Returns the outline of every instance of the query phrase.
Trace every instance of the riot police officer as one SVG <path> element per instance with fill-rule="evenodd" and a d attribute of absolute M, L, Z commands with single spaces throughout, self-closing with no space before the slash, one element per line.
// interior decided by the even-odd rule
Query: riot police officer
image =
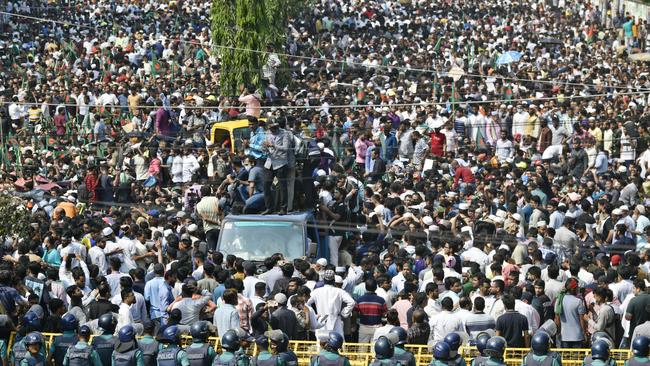
<path fill-rule="evenodd" d="M 559 356 L 554 356 L 553 352 L 550 352 L 550 337 L 545 331 L 538 331 L 533 336 L 531 342 L 531 347 L 532 351 L 525 356 L 523 360 L 523 366 L 562 366 L 559 360 Z"/>
<path fill-rule="evenodd" d="M 650 349 L 650 338 L 643 336 L 637 336 L 632 342 L 632 350 L 633 356 L 629 359 L 625 361 L 625 366 L 645 366 L 650 365 L 650 358 L 648 358 L 649 353 Z"/>
<path fill-rule="evenodd" d="M 190 363 L 186 353 L 180 346 L 180 331 L 176 325 L 172 325 L 165 328 L 159 340 L 162 346 L 157 355 L 157 366 L 190 366 Z"/>
<path fill-rule="evenodd" d="M 243 356 L 249 360 L 251 357 L 249 353 L 250 346 L 255 342 L 255 338 L 243 329 L 238 327 L 234 329 L 236 334 L 239 339 L 239 343 L 240 347 L 235 353 L 237 357 Z"/>
<path fill-rule="evenodd" d="M 599 339 L 592 343 L 591 350 L 591 359 L 587 359 L 590 357 L 586 357 L 583 362 L 583 366 L 607 366 L 610 361 L 610 347 L 609 343 L 602 339 Z"/>
<path fill-rule="evenodd" d="M 486 364 L 486 366 L 505 366 L 504 355 L 507 343 L 506 339 L 500 336 L 496 336 L 489 339 L 486 345 L 485 352 L 488 357 Z"/>
<path fill-rule="evenodd" d="M 253 360 L 252 359 L 252 364 L 257 365 L 261 364 L 259 363 L 267 360 L 273 356 L 269 350 L 269 341 L 267 336 L 263 335 L 258 337 L 255 342 L 257 346 L 257 353 Z"/>
<path fill-rule="evenodd" d="M 79 339 L 77 343 L 68 348 L 63 361 L 63 366 L 102 366 L 102 364 L 98 354 L 94 348 L 90 345 L 89 340 L 92 333 L 90 327 L 84 325 L 79 328 L 78 335 Z"/>
<path fill-rule="evenodd" d="M 25 359 L 28 353 L 27 346 L 25 342 L 27 335 L 18 341 L 15 341 L 11 351 L 10 358 L 10 362 L 11 366 L 20 366 L 23 359 Z M 45 357 L 45 345 L 43 341 L 41 344 L 41 348 L 40 352 L 43 357 Z M 31 332 L 27 334 L 31 334 L 35 335 L 41 339 L 42 342 L 43 338 L 39 332 Z"/>
<path fill-rule="evenodd" d="M 212 366 L 246 366 L 250 365 L 250 357 L 243 353 L 236 353 L 240 348 L 240 339 L 235 330 L 232 329 L 225 332 L 221 338 L 221 345 L 224 351 L 222 354 L 216 356 L 213 362 Z"/>
<path fill-rule="evenodd" d="M 144 361 L 142 352 L 138 347 L 135 337 L 135 328 L 131 325 L 124 325 L 118 332 L 118 339 L 112 354 L 112 366 L 127 366 L 142 365 Z"/>
<path fill-rule="evenodd" d="M 207 342 L 209 330 L 207 322 L 203 321 L 197 321 L 190 327 L 190 331 L 192 338 L 192 343 L 185 350 L 191 366 L 210 366 L 215 358 L 216 354 L 213 347 L 211 347 Z"/>
<path fill-rule="evenodd" d="M 325 337 L 320 338 L 320 344 L 322 348 L 318 355 L 312 356 L 310 362 L 310 366 L 350 366 L 349 360 L 345 357 L 339 354 L 339 350 L 343 347 L 344 339 L 342 335 L 336 332 L 329 332 L 329 334 Z"/>
<path fill-rule="evenodd" d="M 256 359 L 257 363 L 257 366 L 285 366 L 286 364 L 283 358 L 279 354 L 278 343 L 283 340 L 283 332 L 280 330 L 274 330 L 270 331 L 266 331 L 264 334 L 264 338 L 266 339 L 266 346 L 269 351 L 267 353 L 259 355 Z"/>
<path fill-rule="evenodd" d="M 397 326 L 390 329 L 388 339 L 392 341 L 394 336 L 396 341 L 392 342 L 394 346 L 394 354 L 393 358 L 397 360 L 404 366 L 416 366 L 416 362 L 413 353 L 405 349 L 405 345 L 407 342 L 407 332 L 401 326 Z"/>
<path fill-rule="evenodd" d="M 279 355 L 284 361 L 287 366 L 297 366 L 298 362 L 297 356 L 292 350 L 288 348 L 289 344 L 289 337 L 284 333 L 282 333 L 282 341 L 278 342 L 277 345 Z"/>
<path fill-rule="evenodd" d="M 489 334 L 484 332 L 480 332 L 476 337 L 475 344 L 479 352 L 479 356 L 474 357 L 471 362 L 469 366 L 486 366 L 487 361 L 489 357 L 485 353 L 485 349 L 490 338 Z"/>
<path fill-rule="evenodd" d="M 462 342 L 460 335 L 455 332 L 453 332 L 446 335 L 443 341 L 450 346 L 450 358 L 448 362 L 450 366 L 466 366 L 466 363 L 464 359 L 458 352 L 459 349 Z"/>
<path fill-rule="evenodd" d="M 375 359 L 370 364 L 370 366 L 403 366 L 399 360 L 393 358 L 394 354 L 394 347 L 392 342 L 388 338 L 384 336 L 380 336 L 375 343 L 374 347 L 375 355 Z"/>
<path fill-rule="evenodd" d="M 154 337 L 155 327 L 155 323 L 149 321 L 144 323 L 143 327 L 144 333 L 143 337 L 137 342 L 138 348 L 142 351 L 143 357 L 144 366 L 156 366 L 156 360 L 159 348 L 159 343 Z"/>
<path fill-rule="evenodd" d="M 433 359 L 429 365 L 432 366 L 449 366 L 448 362 L 451 356 L 451 348 L 446 342 L 442 341 L 438 342 L 434 345 L 433 352 Z"/>
<path fill-rule="evenodd" d="M 22 326 L 18 330 L 16 334 L 14 339 L 14 343 L 19 341 L 25 336 L 29 333 L 34 332 L 41 332 L 41 320 L 37 314 L 32 311 L 28 311 L 22 318 Z"/>
<path fill-rule="evenodd" d="M 78 321 L 74 315 L 68 313 L 63 316 L 60 321 L 60 327 L 62 331 L 62 335 L 54 337 L 53 341 L 50 347 L 49 354 L 50 362 L 56 365 L 62 365 L 66 354 L 69 348 L 74 345 L 79 341 L 77 334 Z"/>
<path fill-rule="evenodd" d="M 46 360 L 44 356 L 41 352 L 43 347 L 42 346 L 44 342 L 42 335 L 38 332 L 33 332 L 26 335 L 23 340 L 25 346 L 27 351 L 22 359 L 19 364 L 19 366 L 45 366 Z"/>
<path fill-rule="evenodd" d="M 596 341 L 600 340 L 604 341 L 608 345 L 608 349 L 614 349 L 614 342 L 607 333 L 602 331 L 599 331 L 594 333 L 591 337 L 592 346 Z M 608 366 L 616 366 L 616 361 L 613 357 L 609 357 L 606 362 Z M 593 359 L 593 355 L 587 355 L 583 361 L 586 365 L 591 363 Z"/>
<path fill-rule="evenodd" d="M 99 317 L 98 322 L 98 326 L 102 329 L 103 333 L 100 335 L 94 337 L 92 341 L 92 345 L 98 353 L 103 365 L 110 365 L 112 360 L 112 355 L 117 338 L 113 335 L 117 324 L 117 318 L 111 313 L 106 313 Z"/>

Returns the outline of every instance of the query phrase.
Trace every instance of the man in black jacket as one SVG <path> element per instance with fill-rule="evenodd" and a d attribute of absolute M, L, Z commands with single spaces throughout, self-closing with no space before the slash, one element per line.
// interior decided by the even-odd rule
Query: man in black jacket
<path fill-rule="evenodd" d="M 376 147 L 371 151 L 372 165 L 372 169 L 370 172 L 366 172 L 365 175 L 370 183 L 374 183 L 378 181 L 382 178 L 386 171 L 386 163 L 381 159 L 380 154 L 380 147 Z"/>
<path fill-rule="evenodd" d="M 280 329 L 291 339 L 295 339 L 298 331 L 298 322 L 295 313 L 287 308 L 287 297 L 282 292 L 275 295 L 274 299 L 277 304 L 277 309 L 271 314 L 270 321 L 271 327 L 274 329 Z"/>

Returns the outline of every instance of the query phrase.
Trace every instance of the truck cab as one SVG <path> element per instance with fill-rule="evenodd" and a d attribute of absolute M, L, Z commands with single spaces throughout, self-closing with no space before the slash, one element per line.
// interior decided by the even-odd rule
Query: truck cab
<path fill-rule="evenodd" d="M 275 253 L 282 253 L 287 260 L 291 260 L 302 257 L 312 258 L 321 257 L 328 257 L 327 247 L 323 238 L 319 236 L 316 220 L 311 212 L 303 212 L 285 215 L 228 215 L 223 220 L 217 246 L 217 250 L 226 255 L 231 254 L 248 261 L 261 262 Z"/>

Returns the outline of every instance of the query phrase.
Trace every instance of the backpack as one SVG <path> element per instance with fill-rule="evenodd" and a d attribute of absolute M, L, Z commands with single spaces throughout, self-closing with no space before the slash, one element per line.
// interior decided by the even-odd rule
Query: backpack
<path fill-rule="evenodd" d="M 612 311 L 614 315 L 614 317 L 612 321 L 614 322 L 615 334 L 610 334 L 610 335 L 614 341 L 615 346 L 616 345 L 620 344 L 620 343 L 624 336 L 624 330 L 621 321 L 621 315 L 616 313 L 613 307 L 614 306 L 608 305 Z M 607 324 L 607 328 L 608 328 L 612 325 L 611 322 Z"/>

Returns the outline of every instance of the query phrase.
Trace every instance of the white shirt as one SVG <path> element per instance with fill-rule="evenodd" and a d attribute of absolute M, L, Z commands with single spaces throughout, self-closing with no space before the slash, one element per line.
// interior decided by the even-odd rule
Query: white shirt
<path fill-rule="evenodd" d="M 399 273 L 391 280 L 392 290 L 393 291 L 397 293 L 401 292 L 404 288 L 404 284 L 406 281 L 403 274 Z"/>
<path fill-rule="evenodd" d="M 116 246 L 122 249 L 121 255 L 122 265 L 120 268 L 120 272 L 124 273 L 128 273 L 131 269 L 135 269 L 137 266 L 136 262 L 132 259 L 132 255 L 137 254 L 137 250 L 133 240 L 124 237 L 117 240 Z"/>
<path fill-rule="evenodd" d="M 113 297 L 121 293 L 119 291 L 120 289 L 120 281 L 121 277 L 129 276 L 127 274 L 123 273 L 111 273 L 105 276 L 108 283 L 111 289 L 111 297 Z"/>
<path fill-rule="evenodd" d="M 191 182 L 193 174 L 200 168 L 197 158 L 194 155 L 190 154 L 182 157 L 182 182 L 185 183 Z M 173 162 L 175 163 L 176 158 Z"/>
<path fill-rule="evenodd" d="M 621 300 L 627 298 L 629 294 L 633 293 L 634 286 L 630 280 L 622 280 L 622 281 L 615 283 L 609 285 L 610 290 L 612 290 L 614 298 Z"/>
<path fill-rule="evenodd" d="M 430 340 L 434 342 L 443 341 L 446 335 L 452 332 L 464 332 L 464 327 L 462 321 L 459 317 L 453 316 L 453 312 L 443 311 L 428 319 L 431 327 Z"/>
<path fill-rule="evenodd" d="M 594 283 L 594 275 L 583 268 L 582 267 L 578 273 L 578 279 L 582 281 L 587 285 Z"/>
<path fill-rule="evenodd" d="M 175 183 L 182 183 L 183 181 L 183 158 L 180 156 L 175 156 L 172 161 L 171 173 L 172 177 L 172 182 Z"/>
<path fill-rule="evenodd" d="M 255 285 L 260 282 L 265 282 L 261 280 L 254 276 L 246 276 L 243 281 L 244 286 L 244 290 L 242 292 L 243 296 L 248 298 L 252 300 L 255 294 Z M 268 288 L 266 292 L 268 295 Z"/>
<path fill-rule="evenodd" d="M 389 333 L 395 326 L 391 325 L 392 324 L 388 324 L 376 329 L 373 335 L 372 343 L 374 344 L 381 336 L 387 336 Z"/>
<path fill-rule="evenodd" d="M 351 315 L 355 302 L 347 292 L 339 288 L 329 285 L 315 289 L 306 303 L 307 306 L 316 305 L 316 313 L 321 318 L 326 316 L 324 327 L 324 331 L 335 331 L 343 335 L 343 323 L 342 318 L 347 318 Z"/>
<path fill-rule="evenodd" d="M 515 300 L 515 310 L 526 317 L 528 321 L 529 329 L 529 333 L 532 334 L 539 328 L 540 318 L 539 314 L 536 309 L 529 304 L 527 304 L 520 300 Z"/>
<path fill-rule="evenodd" d="M 473 262 L 478 263 L 482 272 L 489 260 L 488 256 L 485 252 L 478 248 L 473 247 L 461 253 L 461 260 L 465 261 Z"/>
<path fill-rule="evenodd" d="M 59 268 L 59 279 L 63 284 L 64 288 L 66 288 L 76 283 L 75 282 L 71 271 L 66 270 L 66 261 L 63 259 Z M 85 285 L 89 287 L 90 281 L 90 276 L 89 271 L 85 262 L 80 262 L 85 278 Z"/>
<path fill-rule="evenodd" d="M 122 302 L 119 306 L 118 319 L 117 325 L 116 328 L 116 334 L 123 327 L 127 325 L 133 325 L 134 323 L 132 315 L 130 311 L 130 305 L 128 305 Z"/>
<path fill-rule="evenodd" d="M 108 105 L 117 105 L 119 104 L 119 100 L 117 98 L 115 94 L 113 94 L 103 93 L 97 100 L 97 105 L 105 106 Z"/>
<path fill-rule="evenodd" d="M 427 300 L 427 304 L 424 309 L 424 310 L 427 315 L 428 318 L 430 319 L 434 316 L 438 314 L 442 311 L 439 301 L 430 298 Z"/>
<path fill-rule="evenodd" d="M 529 114 L 527 112 L 523 111 L 522 112 L 518 112 L 513 115 L 513 132 L 512 130 L 513 135 L 517 135 L 518 134 L 522 136 L 523 136 L 525 128 L 525 123 L 528 119 L 529 118 Z"/>
<path fill-rule="evenodd" d="M 376 291 L 376 295 L 384 299 L 386 304 L 387 308 L 391 308 L 392 306 L 392 302 L 393 296 L 392 292 L 384 290 L 383 288 L 379 287 L 378 287 Z"/>
<path fill-rule="evenodd" d="M 198 281 L 202 279 L 204 270 L 203 269 L 203 265 L 197 267 L 197 269 L 192 272 L 192 277 L 196 280 Z"/>
<path fill-rule="evenodd" d="M 560 281 L 558 281 L 554 279 L 547 279 L 549 280 L 545 280 L 545 293 L 549 298 L 553 302 L 557 297 L 560 292 L 564 287 L 564 283 Z"/>
<path fill-rule="evenodd" d="M 8 110 L 9 116 L 11 120 L 15 120 L 20 119 L 23 115 L 23 111 L 22 107 L 15 103 L 13 103 L 9 105 Z"/>
<path fill-rule="evenodd" d="M 89 250 L 88 255 L 92 264 L 97 265 L 101 274 L 104 275 L 108 272 L 108 266 L 104 250 L 98 246 L 94 246 Z"/>
<path fill-rule="evenodd" d="M 77 97 L 76 102 L 77 100 L 77 105 L 79 109 L 79 114 L 84 116 L 88 114 L 89 110 L 88 103 L 86 102 L 87 98 L 83 93 L 80 93 Z"/>

